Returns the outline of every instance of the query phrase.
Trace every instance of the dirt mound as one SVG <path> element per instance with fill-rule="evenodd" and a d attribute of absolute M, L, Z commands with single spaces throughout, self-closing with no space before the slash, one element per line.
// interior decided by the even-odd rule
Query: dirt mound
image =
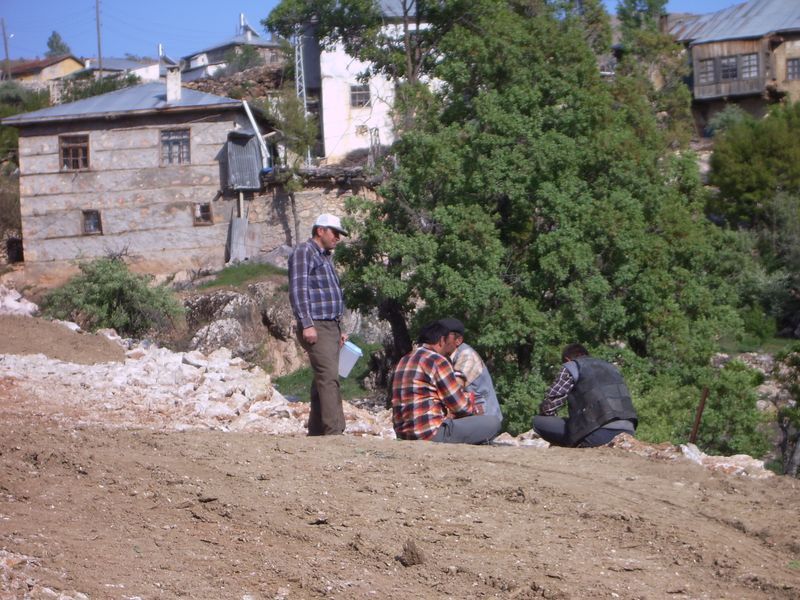
<path fill-rule="evenodd" d="M 43 353 L 63 360 L 99 363 L 83 367 L 36 357 L 0 356 L 0 563 L 0 598 L 125 598 L 232 598 L 253 600 L 322 598 L 785 599 L 800 598 L 799 481 L 787 478 L 752 479 L 713 472 L 662 449 L 642 457 L 622 448 L 569 449 L 516 446 L 447 446 L 350 435 L 330 438 L 266 435 L 262 430 L 219 431 L 244 419 L 248 426 L 259 418 L 298 425 L 292 408 L 265 398 L 268 377 L 225 351 L 206 357 L 154 348 L 132 347 L 123 364 L 98 364 L 121 356 L 122 348 L 102 337 L 76 333 L 39 319 L 0 317 L 0 352 Z"/>
<path fill-rule="evenodd" d="M 50 358 L 81 364 L 93 364 L 105 362 L 118 362 L 124 360 L 124 352 L 121 346 L 102 335 L 82 333 L 77 333 L 60 324 L 36 318 L 11 315 L 0 315 L 0 354 L 43 354 Z"/>
<path fill-rule="evenodd" d="M 66 430 L 53 421 L 17 412 L 13 398 L 0 409 L 6 435 L 0 436 L 0 578 L 6 598 L 470 598 L 631 599 L 636 598 L 787 599 L 800 597 L 800 550 L 796 510 L 800 500 L 797 481 L 781 478 L 765 481 L 718 476 L 689 463 L 660 463 L 610 448 L 583 450 L 452 446 L 351 437 L 322 438 L 280 437 L 207 431 L 170 433 L 86 427 Z"/>

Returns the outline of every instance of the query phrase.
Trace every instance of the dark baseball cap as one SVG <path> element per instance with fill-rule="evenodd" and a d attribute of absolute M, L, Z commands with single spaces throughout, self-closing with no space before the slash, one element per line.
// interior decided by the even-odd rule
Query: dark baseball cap
<path fill-rule="evenodd" d="M 444 327 L 447 328 L 448 332 L 455 332 L 460 334 L 463 336 L 465 329 L 464 324 L 459 320 L 454 318 L 448 317 L 448 318 L 439 319 L 438 323 Z"/>

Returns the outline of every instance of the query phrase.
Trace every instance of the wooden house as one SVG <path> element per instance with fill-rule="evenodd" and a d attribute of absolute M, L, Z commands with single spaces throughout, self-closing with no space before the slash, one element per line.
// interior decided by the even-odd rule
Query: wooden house
<path fill-rule="evenodd" d="M 781 0 L 751 0 L 717 12 L 703 15 L 673 14 L 665 16 L 661 27 L 688 48 L 692 69 L 692 89 L 696 122 L 702 130 L 711 117 L 731 103 L 735 103 L 754 115 L 764 115 L 769 103 L 785 99 L 800 101 L 800 2 Z"/>

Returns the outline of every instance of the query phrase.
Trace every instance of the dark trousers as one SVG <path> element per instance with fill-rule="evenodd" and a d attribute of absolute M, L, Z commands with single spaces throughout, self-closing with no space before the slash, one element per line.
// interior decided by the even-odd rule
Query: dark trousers
<path fill-rule="evenodd" d="M 315 344 L 307 344 L 302 336 L 302 329 L 297 330 L 299 341 L 309 357 L 314 376 L 311 391 L 310 411 L 308 425 L 308 436 L 335 435 L 343 433 L 345 428 L 345 421 L 339 384 L 338 367 L 340 328 L 338 321 L 314 321 L 318 337 Z"/>
<path fill-rule="evenodd" d="M 567 446 L 566 421 L 564 418 L 552 416 L 535 416 L 533 420 L 533 428 L 542 438 L 554 445 L 563 446 Z M 593 447 L 602 446 L 608 444 L 613 438 L 622 433 L 628 433 L 624 430 L 618 429 L 606 429 L 601 427 L 592 432 L 581 440 L 576 447 Z"/>
<path fill-rule="evenodd" d="M 500 431 L 502 419 L 492 415 L 475 415 L 456 419 L 445 419 L 431 440 L 432 442 L 449 443 L 483 444 L 494 438 Z"/>

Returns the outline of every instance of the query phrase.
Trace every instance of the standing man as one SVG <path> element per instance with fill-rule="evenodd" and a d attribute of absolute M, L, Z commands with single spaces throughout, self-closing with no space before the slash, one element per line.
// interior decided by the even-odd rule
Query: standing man
<path fill-rule="evenodd" d="M 498 400 L 489 371 L 479 354 L 471 346 L 464 342 L 465 326 L 460 320 L 453 318 L 444 318 L 437 322 L 446 327 L 455 344 L 455 349 L 449 356 L 457 375 L 467 391 L 474 394 L 476 405 L 483 405 L 483 414 L 494 416 L 501 422 L 503 418 Z"/>
<path fill-rule="evenodd" d="M 348 235 L 339 218 L 330 214 L 320 214 L 312 227 L 310 240 L 297 245 L 288 261 L 291 305 L 297 322 L 298 340 L 308 355 L 314 375 L 311 391 L 311 404 L 308 425 L 308 436 L 343 434 L 345 427 L 345 422 L 339 385 L 338 368 L 339 349 L 347 337 L 341 332 L 340 323 L 344 308 L 343 296 L 339 279 L 332 262 L 332 252 L 338 243 L 341 235 Z"/>
<path fill-rule="evenodd" d="M 437 442 L 479 444 L 487 442 L 499 433 L 500 422 L 496 417 L 480 414 L 480 407 L 476 407 L 471 393 L 465 391 L 447 357 L 455 348 L 455 344 L 446 327 L 436 321 L 423 327 L 419 336 L 420 345 L 402 358 L 395 369 L 392 384 L 392 401 L 393 425 L 398 438 L 409 440 L 427 440 Z"/>
<path fill-rule="evenodd" d="M 628 389 L 619 371 L 610 363 L 590 356 L 586 348 L 579 344 L 569 344 L 562 352 L 563 367 L 540 405 L 540 415 L 533 418 L 533 427 L 542 438 L 555 445 L 574 447 L 594 447 L 608 444 L 613 438 L 622 433 L 634 434 L 638 420 Z M 556 411 L 567 402 L 569 414 L 567 419 L 554 416 Z"/>

